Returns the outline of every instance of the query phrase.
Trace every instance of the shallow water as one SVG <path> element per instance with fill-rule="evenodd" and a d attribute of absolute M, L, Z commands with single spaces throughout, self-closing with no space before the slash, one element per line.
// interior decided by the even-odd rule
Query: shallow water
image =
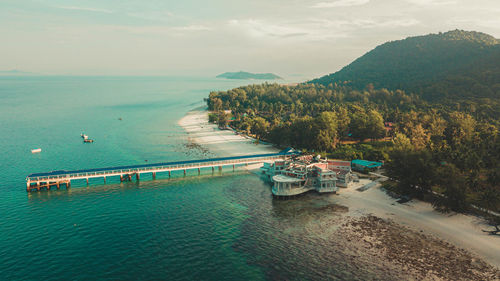
<path fill-rule="evenodd" d="M 157 180 L 121 183 L 108 179 L 108 185 L 93 179 L 88 187 L 82 182 L 73 183 L 71 190 L 25 193 L 25 178 L 28 173 L 65 169 L 78 169 L 177 160 L 203 158 L 200 152 L 186 148 L 186 134 L 176 123 L 188 110 L 203 105 L 203 99 L 212 90 L 222 90 L 249 83 L 249 81 L 230 81 L 205 78 L 138 77 L 0 77 L 0 146 L 2 153 L 0 165 L 0 280 L 263 280 L 344 279 L 357 269 L 347 264 L 335 247 L 340 246 L 329 240 L 329 234 L 336 226 L 329 224 L 346 209 L 334 204 L 334 197 L 308 195 L 299 200 L 273 201 L 269 184 L 257 175 L 249 172 L 225 170 L 222 174 L 205 171 L 201 177 L 177 174 L 171 179 L 159 175 Z M 83 131 L 96 141 L 92 144 L 83 144 L 80 135 Z M 41 147 L 43 153 L 31 154 L 30 149 Z M 369 275 L 361 270 L 358 277 L 366 280 Z"/>

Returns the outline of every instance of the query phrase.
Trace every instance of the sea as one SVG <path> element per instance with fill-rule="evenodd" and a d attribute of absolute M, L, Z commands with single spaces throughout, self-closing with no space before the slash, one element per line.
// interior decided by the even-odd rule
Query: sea
<path fill-rule="evenodd" d="M 369 270 L 346 261 L 339 244 L 331 239 L 323 227 L 325 217 L 338 217 L 333 198 L 328 196 L 310 195 L 293 200 L 279 201 L 272 199 L 269 182 L 256 172 L 230 169 L 218 173 L 202 172 L 201 176 L 175 174 L 171 176 L 158 174 L 156 180 L 143 179 L 120 183 L 119 179 L 108 178 L 106 185 L 100 180 L 75 182 L 67 189 L 26 193 L 26 176 L 30 173 L 197 159 L 204 156 L 187 144 L 187 133 L 176 123 L 190 110 L 203 106 L 210 91 L 225 90 L 256 82 L 202 77 L 112 77 L 68 76 L 7 76 L 0 79 L 0 280 L 292 280 L 342 280 L 349 279 L 368 280 L 373 278 Z M 81 132 L 96 140 L 91 144 L 82 143 Z M 31 149 L 42 148 L 42 153 L 32 154 Z"/>

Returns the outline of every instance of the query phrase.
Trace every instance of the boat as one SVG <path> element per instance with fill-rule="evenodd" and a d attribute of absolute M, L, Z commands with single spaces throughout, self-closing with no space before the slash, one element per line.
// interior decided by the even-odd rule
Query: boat
<path fill-rule="evenodd" d="M 84 140 L 88 139 L 88 136 L 83 133 L 82 132 L 81 136 Z"/>
<path fill-rule="evenodd" d="M 93 139 L 89 139 L 88 137 L 86 138 L 84 138 L 84 143 L 92 143 L 95 141 Z"/>
<path fill-rule="evenodd" d="M 36 148 L 38 149 L 31 149 L 31 152 L 34 153 L 40 153 L 42 151 L 41 148 Z"/>

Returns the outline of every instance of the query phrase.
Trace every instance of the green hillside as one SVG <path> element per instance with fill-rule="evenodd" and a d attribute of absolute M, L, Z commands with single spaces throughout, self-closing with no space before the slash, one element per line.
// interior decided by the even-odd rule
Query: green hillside
<path fill-rule="evenodd" d="M 473 98 L 493 97 L 498 98 L 500 94 L 500 40 L 484 33 L 455 30 L 443 33 L 412 37 L 406 39 L 384 43 L 335 73 L 310 81 L 310 83 L 317 83 L 325 85 L 332 83 L 346 83 L 356 89 L 363 89 L 370 83 L 376 88 L 401 89 L 419 94 L 428 101 L 455 98 Z"/>

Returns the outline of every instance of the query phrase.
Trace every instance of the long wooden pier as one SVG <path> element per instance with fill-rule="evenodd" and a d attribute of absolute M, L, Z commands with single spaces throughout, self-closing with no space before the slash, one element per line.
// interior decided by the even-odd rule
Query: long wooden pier
<path fill-rule="evenodd" d="M 188 170 L 198 170 L 199 175 L 202 168 L 212 168 L 213 172 L 217 167 L 220 171 L 225 166 L 232 166 L 234 171 L 236 166 L 262 163 L 266 161 L 288 158 L 299 154 L 292 150 L 285 150 L 279 153 L 250 155 L 229 157 L 195 160 L 182 161 L 151 164 L 125 166 L 69 171 L 62 170 L 45 173 L 36 173 L 28 175 L 26 179 L 28 192 L 35 190 L 50 190 L 52 186 L 60 189 L 61 186 L 70 187 L 73 180 L 86 180 L 88 185 L 90 178 L 102 178 L 105 184 L 108 177 L 119 177 L 121 181 L 130 181 L 134 176 L 138 181 L 142 174 L 152 174 L 152 178 L 155 180 L 157 173 L 167 172 L 170 178 L 171 172 L 182 170 L 185 175 Z"/>

